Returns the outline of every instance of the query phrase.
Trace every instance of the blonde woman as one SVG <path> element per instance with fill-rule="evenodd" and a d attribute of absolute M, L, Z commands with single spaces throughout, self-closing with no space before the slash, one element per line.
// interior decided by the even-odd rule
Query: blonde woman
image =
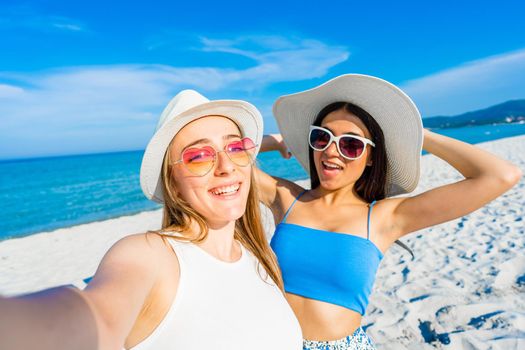
<path fill-rule="evenodd" d="M 93 279 L 84 291 L 61 288 L 14 299 L 0 299 L 0 348 L 5 349 L 197 349 L 286 349 L 301 349 L 301 334 L 299 325 L 282 293 L 282 282 L 276 260 L 267 243 L 260 221 L 257 192 L 253 185 L 253 161 L 262 137 L 262 118 L 255 107 L 244 101 L 224 100 L 210 101 L 195 91 L 185 90 L 178 94 L 167 106 L 161 116 L 156 132 L 148 144 L 141 167 L 141 185 L 146 197 L 164 204 L 164 217 L 161 231 L 128 236 L 116 243 L 104 257 Z"/>

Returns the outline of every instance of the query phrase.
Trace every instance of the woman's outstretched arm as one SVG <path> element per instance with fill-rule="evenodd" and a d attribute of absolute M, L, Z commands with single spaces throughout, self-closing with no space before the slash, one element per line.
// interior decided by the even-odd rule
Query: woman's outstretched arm
<path fill-rule="evenodd" d="M 89 305 L 79 291 L 66 287 L 60 287 L 17 298 L 0 298 L 0 348 L 13 350 L 32 349 L 98 349 L 99 336 L 95 319 Z"/>
<path fill-rule="evenodd" d="M 0 349 L 20 350 L 25 349 L 123 349 L 125 340 L 142 308 L 144 302 L 155 282 L 158 269 L 156 262 L 156 254 L 144 235 L 135 235 L 123 239 L 116 243 L 104 257 L 93 279 L 83 292 L 70 287 L 60 287 L 24 296 L 12 298 L 0 298 Z"/>
<path fill-rule="evenodd" d="M 412 197 L 394 199 L 385 201 L 386 206 L 391 212 L 389 223 L 389 228 L 384 232 L 390 232 L 396 239 L 407 233 L 438 224 L 463 216 L 483 206 L 508 190 L 516 184 L 522 175 L 521 170 L 509 162 L 479 148 L 455 139 L 424 130 L 424 141 L 423 148 L 427 151 L 444 160 L 462 174 L 466 178 L 458 182 L 442 186 Z"/>

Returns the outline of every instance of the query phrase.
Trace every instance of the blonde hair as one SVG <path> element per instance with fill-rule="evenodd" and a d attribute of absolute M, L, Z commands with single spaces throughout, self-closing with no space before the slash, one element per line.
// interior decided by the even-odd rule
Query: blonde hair
<path fill-rule="evenodd" d="M 205 218 L 194 209 L 183 199 L 177 193 L 175 181 L 170 172 L 172 160 L 169 152 L 170 144 L 163 160 L 161 177 L 164 198 L 162 228 L 157 234 L 166 237 L 173 237 L 179 240 L 197 243 L 205 240 L 208 234 L 208 227 Z M 251 182 L 244 214 L 235 222 L 234 237 L 237 240 L 257 258 L 258 262 L 281 290 L 283 290 L 283 283 L 280 270 L 275 256 L 268 243 L 261 221 L 258 192 L 254 176 L 254 164 L 250 173 Z M 197 223 L 199 227 L 199 232 L 192 232 L 191 223 Z M 178 235 L 173 235 L 174 231 Z"/>

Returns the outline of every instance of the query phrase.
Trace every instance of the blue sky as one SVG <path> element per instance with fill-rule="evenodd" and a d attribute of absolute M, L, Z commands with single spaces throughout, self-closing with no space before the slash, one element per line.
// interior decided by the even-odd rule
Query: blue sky
<path fill-rule="evenodd" d="M 256 105 L 264 115 L 267 133 L 278 130 L 271 114 L 271 105 L 278 96 L 310 88 L 345 72 L 371 74 L 390 81 L 404 89 L 414 100 L 424 116 L 452 115 L 487 107 L 510 99 L 525 98 L 525 1 L 330 1 L 202 2 L 150 1 L 142 3 L 127 1 L 91 1 L 82 3 L 71 1 L 3 1 L 0 6 L 0 159 L 143 149 L 154 130 L 158 116 L 171 97 L 183 88 L 193 88 L 212 99 L 226 98 L 245 99 Z"/>

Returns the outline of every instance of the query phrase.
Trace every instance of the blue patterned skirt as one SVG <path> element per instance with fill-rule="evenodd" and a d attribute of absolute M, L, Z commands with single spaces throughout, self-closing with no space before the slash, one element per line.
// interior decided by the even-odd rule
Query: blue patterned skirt
<path fill-rule="evenodd" d="M 360 326 L 353 334 L 339 340 L 327 341 L 303 340 L 303 350 L 376 350 L 376 349 L 371 340 Z"/>

